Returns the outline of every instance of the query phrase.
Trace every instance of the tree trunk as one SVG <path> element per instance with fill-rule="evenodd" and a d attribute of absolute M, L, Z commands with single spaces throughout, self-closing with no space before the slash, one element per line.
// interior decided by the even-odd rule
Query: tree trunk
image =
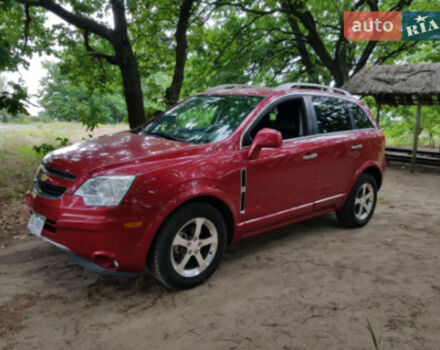
<path fill-rule="evenodd" d="M 411 167 L 410 171 L 413 172 L 415 171 L 416 160 L 417 154 L 418 144 L 418 140 L 420 132 L 421 109 L 421 105 L 420 102 L 417 106 L 417 112 L 415 128 L 414 135 L 413 150 L 412 154 Z"/>
<path fill-rule="evenodd" d="M 142 91 L 140 77 L 137 62 L 130 45 L 119 44 L 115 46 L 116 56 L 121 72 L 123 83 L 123 89 L 127 108 L 129 125 L 131 129 L 132 129 L 145 123 L 145 115 Z"/>
<path fill-rule="evenodd" d="M 137 61 L 134 55 L 128 35 L 128 31 L 125 10 L 125 2 L 122 0 L 110 0 L 112 6 L 114 25 L 114 29 L 111 42 L 112 42 L 115 52 L 116 63 L 120 68 L 123 81 L 123 87 L 126 103 L 130 128 L 134 128 L 142 125 L 145 121 L 145 115 L 140 76 Z"/>
<path fill-rule="evenodd" d="M 186 34 L 191 13 L 191 8 L 194 0 L 183 0 L 180 10 L 179 17 L 175 34 L 176 42 L 176 51 L 175 66 L 172 83 L 166 90 L 165 97 L 167 105 L 173 105 L 178 101 L 184 78 L 184 71 L 187 54 L 187 47 L 188 47 Z"/>

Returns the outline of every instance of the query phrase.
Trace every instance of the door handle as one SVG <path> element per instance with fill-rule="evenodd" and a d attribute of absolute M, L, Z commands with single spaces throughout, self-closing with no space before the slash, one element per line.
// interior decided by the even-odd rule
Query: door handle
<path fill-rule="evenodd" d="M 312 159 L 317 158 L 318 154 L 316 153 L 309 153 L 311 154 L 307 154 L 303 156 L 304 161 L 305 160 L 309 160 Z"/>
<path fill-rule="evenodd" d="M 364 148 L 363 147 L 363 145 L 361 144 L 355 144 L 357 145 L 352 145 L 352 149 L 355 150 Z"/>

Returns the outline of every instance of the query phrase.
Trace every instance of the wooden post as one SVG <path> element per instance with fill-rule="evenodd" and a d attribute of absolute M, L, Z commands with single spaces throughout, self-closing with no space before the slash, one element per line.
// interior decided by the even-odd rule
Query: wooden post
<path fill-rule="evenodd" d="M 414 133 L 414 139 L 412 156 L 411 167 L 411 172 L 414 172 L 415 168 L 417 151 L 418 145 L 418 140 L 420 127 L 421 111 L 421 104 L 420 101 L 417 107 L 417 112 L 415 128 Z"/>
<path fill-rule="evenodd" d="M 380 124 L 380 117 L 381 107 L 381 103 L 379 102 L 377 106 L 377 123 L 379 127 Z"/>

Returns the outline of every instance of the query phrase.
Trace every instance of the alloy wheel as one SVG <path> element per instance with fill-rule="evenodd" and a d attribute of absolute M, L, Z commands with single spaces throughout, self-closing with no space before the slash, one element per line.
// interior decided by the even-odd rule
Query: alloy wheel
<path fill-rule="evenodd" d="M 206 270 L 213 260 L 217 251 L 218 243 L 218 232 L 216 226 L 209 219 L 201 217 L 191 219 L 187 222 L 179 229 L 174 238 L 171 247 L 171 260 L 174 270 L 180 275 L 184 277 L 194 277 L 199 275 Z"/>

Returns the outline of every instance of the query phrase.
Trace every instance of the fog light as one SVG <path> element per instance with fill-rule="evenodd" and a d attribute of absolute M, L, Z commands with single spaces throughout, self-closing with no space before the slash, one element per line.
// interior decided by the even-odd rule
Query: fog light
<path fill-rule="evenodd" d="M 143 221 L 136 221 L 134 222 L 128 222 L 124 223 L 124 227 L 129 228 L 138 228 L 142 226 L 143 225 Z"/>
<path fill-rule="evenodd" d="M 108 256 L 103 254 L 98 253 L 93 256 L 93 261 L 98 265 L 103 268 L 110 270 L 117 270 L 119 266 L 118 262 L 111 257 Z"/>

